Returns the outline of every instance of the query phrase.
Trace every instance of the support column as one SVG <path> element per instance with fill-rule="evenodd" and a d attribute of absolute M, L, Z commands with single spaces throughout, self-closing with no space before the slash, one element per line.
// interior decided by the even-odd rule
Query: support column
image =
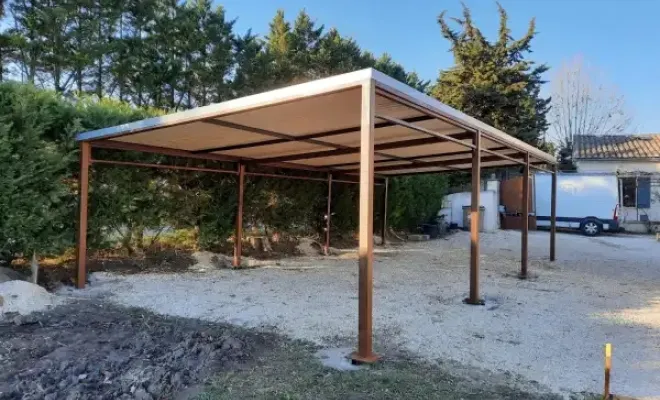
<path fill-rule="evenodd" d="M 325 240 L 324 253 L 327 257 L 329 254 L 330 241 L 331 227 L 331 206 L 332 184 L 332 175 L 330 172 L 328 175 L 328 183 L 327 206 L 326 217 Z"/>
<path fill-rule="evenodd" d="M 80 164 L 79 187 L 79 217 L 77 241 L 77 288 L 84 289 L 86 282 L 87 237 L 88 215 L 89 172 L 91 156 L 91 142 L 80 142 Z"/>
<path fill-rule="evenodd" d="M 550 261 L 556 261 L 556 208 L 558 171 L 557 169 L 557 165 L 554 165 L 553 168 L 552 180 L 551 197 L 551 206 L 550 229 Z"/>
<path fill-rule="evenodd" d="M 382 205 L 381 220 L 381 230 L 382 246 L 386 245 L 387 218 L 388 202 L 388 178 L 385 178 L 383 189 L 384 190 L 383 197 Z"/>
<path fill-rule="evenodd" d="M 480 229 L 480 221 L 479 210 L 480 206 L 481 174 L 481 132 L 478 131 L 474 133 L 473 141 L 474 147 L 472 153 L 472 173 L 471 208 L 470 228 L 471 234 L 470 271 L 470 286 L 469 297 L 464 301 L 468 304 L 475 305 L 483 305 L 484 301 L 479 297 L 479 275 L 480 239 L 479 235 Z"/>
<path fill-rule="evenodd" d="M 359 332 L 357 351 L 352 354 L 353 363 L 374 363 L 379 357 L 373 353 L 372 344 L 373 334 L 372 330 L 373 268 L 373 210 L 374 188 L 374 138 L 375 86 L 374 81 L 370 80 L 362 85 L 361 118 L 360 171 L 359 232 L 359 282 L 358 311 L 359 315 L 358 328 Z"/>
<path fill-rule="evenodd" d="M 523 173 L 522 202 L 522 216 L 521 239 L 521 269 L 519 275 L 519 279 L 527 279 L 528 259 L 528 242 L 529 220 L 529 206 L 530 166 L 529 153 L 525 153 L 524 158 L 525 163 Z"/>
<path fill-rule="evenodd" d="M 238 169 L 238 201 L 236 221 L 235 232 L 234 248 L 233 267 L 240 267 L 241 263 L 243 227 L 243 206 L 244 188 L 245 168 L 245 164 L 239 164 Z"/>

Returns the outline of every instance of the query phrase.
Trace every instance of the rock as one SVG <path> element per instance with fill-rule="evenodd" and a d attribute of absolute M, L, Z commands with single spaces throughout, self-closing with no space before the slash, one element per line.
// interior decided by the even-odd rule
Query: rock
<path fill-rule="evenodd" d="M 313 240 L 308 238 L 300 238 L 297 246 L 297 250 L 304 256 L 314 257 L 320 255 L 320 249 L 313 245 L 317 243 Z"/>
<path fill-rule="evenodd" d="M 133 393 L 133 395 L 134 399 L 139 400 L 153 400 L 153 398 L 144 388 L 140 387 Z"/>
<path fill-rule="evenodd" d="M 5 281 L 14 280 L 26 280 L 25 276 L 19 272 L 13 269 L 5 267 L 0 267 L 0 283 L 4 282 L 3 277 L 9 278 Z"/>
<path fill-rule="evenodd" d="M 150 383 L 147 389 L 148 392 L 155 396 L 159 396 L 162 392 L 163 384 L 159 382 L 153 382 L 151 383 Z"/>
<path fill-rule="evenodd" d="M 49 307 L 57 304 L 59 299 L 49 293 L 42 287 L 28 282 L 17 280 L 13 280 L 4 283 L 0 283 L 0 294 L 4 299 L 4 303 L 0 308 L 0 314 L 4 313 L 13 312 L 24 315 L 37 311 L 42 311 L 48 309 Z"/>
<path fill-rule="evenodd" d="M 199 251 L 192 254 L 193 258 L 197 259 L 197 263 L 189 267 L 189 269 L 202 272 L 203 271 L 216 269 L 221 268 L 232 268 L 232 260 L 228 257 L 222 254 L 218 254 L 206 251 Z"/>

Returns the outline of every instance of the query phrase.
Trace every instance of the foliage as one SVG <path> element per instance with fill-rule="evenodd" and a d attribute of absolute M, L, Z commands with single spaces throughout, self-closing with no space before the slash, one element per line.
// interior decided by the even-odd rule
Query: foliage
<path fill-rule="evenodd" d="M 512 39 L 506 11 L 498 4 L 500 19 L 498 39 L 494 42 L 489 42 L 474 24 L 469 10 L 464 4 L 462 18 L 453 19 L 460 27 L 459 31 L 452 29 L 443 12 L 438 19 L 443 37 L 450 41 L 455 61 L 455 66 L 441 72 L 435 85 L 431 91 L 432 95 L 445 103 L 533 145 L 539 145 L 539 141 L 549 125 L 546 120 L 550 99 L 540 97 L 541 86 L 544 82 L 541 75 L 549 68 L 545 65 L 537 65 L 525 56 L 531 52 L 531 42 L 536 33 L 534 19 L 530 22 L 527 33 L 518 40 Z"/>
<path fill-rule="evenodd" d="M 59 251 L 72 240 L 73 228 L 71 216 L 73 207 L 71 191 L 65 179 L 65 173 L 72 154 L 59 146 L 56 142 L 45 141 L 41 134 L 51 119 L 45 118 L 39 119 L 39 110 L 34 108 L 29 98 L 21 97 L 12 97 L 12 93 L 2 90 L 0 94 L 0 103 L 4 110 L 11 109 L 11 114 L 6 114 L 0 117 L 0 161 L 3 171 L 0 177 L 0 254 L 4 260 L 10 260 L 17 254 L 47 253 Z"/>
<path fill-rule="evenodd" d="M 418 224 L 426 222 L 437 214 L 442 205 L 442 199 L 447 193 L 447 177 L 442 175 L 414 175 L 392 178 L 390 184 L 390 190 L 389 211 L 388 218 L 391 226 L 400 228 L 413 230 Z"/>

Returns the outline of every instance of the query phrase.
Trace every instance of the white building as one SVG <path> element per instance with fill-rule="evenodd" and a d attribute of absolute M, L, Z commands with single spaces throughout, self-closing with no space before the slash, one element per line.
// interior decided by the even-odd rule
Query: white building
<path fill-rule="evenodd" d="M 660 231 L 660 133 L 650 135 L 607 135 L 603 136 L 587 135 L 579 135 L 574 138 L 573 160 L 579 172 L 592 172 L 617 174 L 618 179 L 618 187 L 620 210 L 619 217 L 622 227 L 629 231 L 644 232 L 649 230 Z"/>

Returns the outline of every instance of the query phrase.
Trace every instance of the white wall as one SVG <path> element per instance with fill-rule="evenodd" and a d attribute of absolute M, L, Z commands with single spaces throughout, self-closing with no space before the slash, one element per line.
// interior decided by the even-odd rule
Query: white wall
<path fill-rule="evenodd" d="M 456 223 L 458 227 L 463 228 L 463 206 L 471 206 L 471 192 L 462 192 L 448 195 L 443 199 L 443 207 L 438 214 L 446 214 L 446 221 L 452 223 Z M 480 205 L 485 207 L 484 222 L 483 230 L 487 232 L 496 231 L 499 227 L 499 214 L 498 210 L 499 204 L 499 193 L 495 190 L 488 190 L 480 192 Z"/>
<path fill-rule="evenodd" d="M 576 165 L 578 169 L 578 172 L 610 172 L 615 173 L 619 171 L 626 172 L 634 172 L 660 173 L 660 162 L 655 163 L 653 162 L 637 162 L 615 161 L 576 161 Z"/>
<path fill-rule="evenodd" d="M 635 207 L 621 207 L 619 217 L 625 228 L 625 222 L 635 222 L 640 220 L 640 215 L 648 215 L 649 219 L 654 222 L 660 222 L 660 162 L 641 162 L 619 161 L 575 161 L 579 172 L 599 172 L 616 174 L 620 176 L 632 176 L 637 173 L 651 174 L 651 207 L 647 209 L 638 209 Z M 618 203 L 622 203 L 621 198 Z"/>

